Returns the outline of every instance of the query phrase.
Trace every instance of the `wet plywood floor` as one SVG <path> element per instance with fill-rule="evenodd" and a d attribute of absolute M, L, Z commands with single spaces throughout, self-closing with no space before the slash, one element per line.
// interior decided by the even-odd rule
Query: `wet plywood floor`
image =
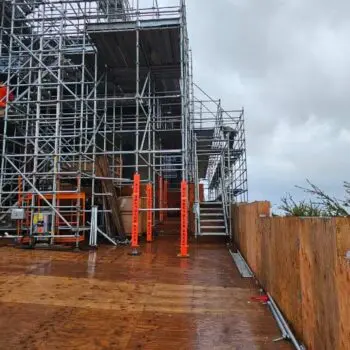
<path fill-rule="evenodd" d="M 104 246 L 95 251 L 65 252 L 21 250 L 8 247 L 0 247 L 0 349 L 147 349 L 151 350 L 230 349 L 293 349 L 286 342 L 273 342 L 281 335 L 266 306 L 251 301 L 251 297 L 257 295 L 258 291 L 251 279 L 242 279 L 235 267 L 224 243 L 205 243 L 191 244 L 190 259 L 176 258 L 177 244 L 175 237 L 161 237 L 151 244 L 141 246 L 142 255 L 138 257 L 128 256 L 129 248 Z"/>

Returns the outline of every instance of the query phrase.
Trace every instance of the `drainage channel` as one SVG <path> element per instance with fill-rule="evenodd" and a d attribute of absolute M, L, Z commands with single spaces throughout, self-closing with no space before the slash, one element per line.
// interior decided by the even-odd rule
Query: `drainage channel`
<path fill-rule="evenodd" d="M 266 302 L 281 332 L 281 337 L 273 341 L 287 340 L 292 342 L 294 346 L 297 350 L 306 350 L 306 347 L 302 344 L 300 344 L 291 330 L 285 318 L 270 294 L 262 289 L 260 290 L 264 293 L 266 297 Z M 233 259 L 236 266 L 240 273 L 243 278 L 253 278 L 257 280 L 249 266 L 239 251 L 234 252 L 229 248 L 229 252 Z"/>

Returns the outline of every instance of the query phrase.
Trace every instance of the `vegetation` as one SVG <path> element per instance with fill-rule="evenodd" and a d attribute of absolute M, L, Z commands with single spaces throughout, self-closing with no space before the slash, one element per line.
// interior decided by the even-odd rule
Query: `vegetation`
<path fill-rule="evenodd" d="M 281 205 L 279 208 L 288 216 L 318 217 L 324 217 L 347 216 L 349 215 L 350 199 L 350 182 L 345 182 L 344 184 L 345 196 L 343 200 L 338 199 L 335 197 L 330 196 L 317 186 L 307 180 L 307 187 L 295 186 L 313 197 L 308 201 L 304 200 L 296 202 L 290 194 L 289 194 L 281 199 Z"/>

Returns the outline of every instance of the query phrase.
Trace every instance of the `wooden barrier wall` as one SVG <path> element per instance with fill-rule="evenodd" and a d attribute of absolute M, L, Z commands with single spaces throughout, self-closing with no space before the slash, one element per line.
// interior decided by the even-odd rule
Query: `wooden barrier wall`
<path fill-rule="evenodd" d="M 232 214 L 233 239 L 264 289 L 270 293 L 279 306 L 298 338 L 306 345 L 307 349 L 320 350 L 350 350 L 350 260 L 345 258 L 346 254 L 350 249 L 350 218 L 308 218 L 286 217 L 270 217 L 270 202 L 256 202 L 255 203 L 233 206 Z"/>

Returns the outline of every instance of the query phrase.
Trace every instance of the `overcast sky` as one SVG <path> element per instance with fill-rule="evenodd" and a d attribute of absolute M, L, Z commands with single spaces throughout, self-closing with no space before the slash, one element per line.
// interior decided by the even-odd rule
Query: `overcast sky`
<path fill-rule="evenodd" d="M 284 193 L 289 192 L 301 195 L 300 191 L 294 188 L 294 184 L 304 184 L 304 180 L 308 178 L 331 193 L 342 195 L 342 181 L 350 178 L 350 97 L 350 1 L 308 0 L 215 0 L 187 0 L 189 35 L 194 57 L 195 79 L 201 87 L 214 97 L 222 97 L 223 105 L 229 108 L 244 106 L 246 113 L 249 195 L 250 200 L 270 199 L 275 205 Z"/>
<path fill-rule="evenodd" d="M 229 109 L 244 106 L 246 114 L 249 194 L 249 200 L 269 199 L 276 205 L 283 194 L 289 192 L 299 197 L 304 194 L 294 188 L 295 184 L 304 184 L 306 177 L 333 195 L 342 196 L 342 180 L 350 180 L 350 116 L 350 15 L 350 1 L 342 0 L 187 0 L 188 29 L 194 60 L 195 81 L 213 97 L 222 99 L 223 105 Z M 159 4 L 174 3 L 174 0 L 159 0 Z"/>

